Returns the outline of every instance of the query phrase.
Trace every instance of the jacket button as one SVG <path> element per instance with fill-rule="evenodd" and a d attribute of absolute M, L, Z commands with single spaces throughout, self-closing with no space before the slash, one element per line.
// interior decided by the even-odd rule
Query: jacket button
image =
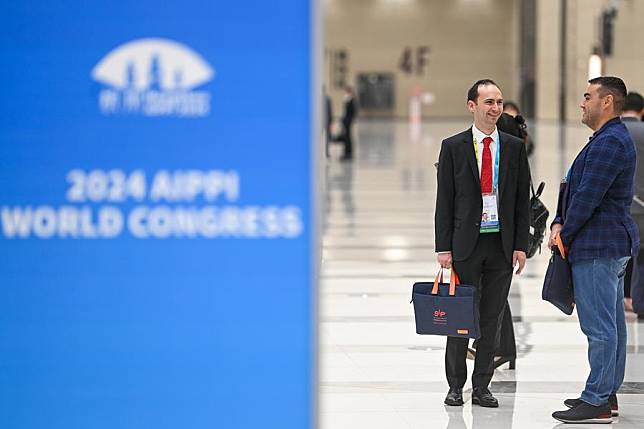
<path fill-rule="evenodd" d="M 479 227 L 480 226 L 480 222 L 476 222 L 475 225 L 475 226 Z"/>

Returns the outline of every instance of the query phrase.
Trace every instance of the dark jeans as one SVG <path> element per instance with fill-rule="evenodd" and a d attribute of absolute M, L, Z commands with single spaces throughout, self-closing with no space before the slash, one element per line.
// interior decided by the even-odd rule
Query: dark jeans
<path fill-rule="evenodd" d="M 500 332 L 499 328 L 503 317 L 513 272 L 511 263 L 505 258 L 499 233 L 480 234 L 476 247 L 470 257 L 462 261 L 454 261 L 454 268 L 460 278 L 461 283 L 477 287 L 477 298 L 479 305 L 480 326 L 481 336 L 478 343 L 472 380 L 473 387 L 487 388 L 492 378 L 494 370 L 494 356 L 499 340 Z M 450 388 L 462 388 L 467 380 L 466 354 L 469 341 L 467 338 L 448 337 L 445 358 L 446 375 Z"/>

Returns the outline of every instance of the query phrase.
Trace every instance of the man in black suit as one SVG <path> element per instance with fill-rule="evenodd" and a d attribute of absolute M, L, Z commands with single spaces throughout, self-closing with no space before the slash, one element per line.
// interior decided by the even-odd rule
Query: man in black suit
<path fill-rule="evenodd" d="M 343 129 L 341 138 L 344 142 L 344 151 L 343 160 L 351 160 L 353 156 L 352 126 L 357 112 L 353 89 L 349 86 L 345 87 L 345 92 L 343 102 L 343 113 L 341 119 Z"/>
<path fill-rule="evenodd" d="M 324 113 L 325 135 L 325 153 L 327 158 L 331 157 L 330 156 L 329 147 L 332 136 L 333 110 L 332 103 L 331 99 L 327 93 L 326 88 L 327 87 L 323 87 L 324 107 Z"/>
<path fill-rule="evenodd" d="M 487 407 L 498 407 L 498 402 L 488 389 L 494 370 L 494 353 L 499 340 L 499 329 L 508 295 L 514 267 L 518 265 L 517 274 L 521 273 L 525 264 L 529 233 L 529 183 L 530 177 L 525 145 L 520 139 L 497 130 L 496 123 L 504 108 L 501 90 L 491 79 L 478 80 L 467 93 L 467 106 L 474 119 L 473 127 L 443 141 L 439 158 L 438 183 L 435 218 L 435 233 L 437 260 L 444 269 L 453 266 L 463 284 L 476 286 L 479 305 L 481 336 L 478 343 L 472 382 L 472 403 Z M 468 338 L 448 337 L 445 358 L 446 374 L 450 389 L 444 404 L 457 406 L 463 404 L 462 389 L 467 379 L 466 357 Z"/>

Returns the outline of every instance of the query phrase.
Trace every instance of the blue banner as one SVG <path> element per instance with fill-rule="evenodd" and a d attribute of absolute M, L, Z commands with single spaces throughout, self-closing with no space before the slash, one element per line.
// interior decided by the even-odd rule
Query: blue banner
<path fill-rule="evenodd" d="M 312 119 L 312 9 L 309 1 L 200 2 L 114 1 L 30 1 L 4 3 L 0 6 L 3 96 L 0 125 L 0 427 L 13 429 L 138 428 L 307 428 L 313 423 L 315 337 L 312 251 L 314 238 L 311 155 Z"/>

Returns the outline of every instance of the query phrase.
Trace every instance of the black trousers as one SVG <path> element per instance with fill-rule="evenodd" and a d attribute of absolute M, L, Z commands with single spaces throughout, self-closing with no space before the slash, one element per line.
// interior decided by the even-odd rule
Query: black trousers
<path fill-rule="evenodd" d="M 644 249 L 641 247 L 637 256 L 630 259 L 627 266 L 624 279 L 624 295 L 627 299 L 632 297 L 631 292 L 633 286 L 632 282 L 640 280 L 638 275 L 632 271 L 635 270 L 642 271 L 642 266 L 644 263 Z M 637 225 L 640 237 L 644 237 L 644 215 L 640 214 L 631 215 Z"/>
<path fill-rule="evenodd" d="M 343 129 L 344 151 L 344 158 L 351 158 L 353 155 L 352 127 L 352 122 L 343 122 Z"/>
<path fill-rule="evenodd" d="M 509 302 L 506 302 L 505 309 L 500 329 L 500 338 L 498 347 L 495 353 L 495 356 L 501 356 L 509 358 L 516 358 L 516 343 L 513 325 L 513 321 Z M 475 340 L 472 345 L 475 350 L 478 346 L 478 340 Z"/>
<path fill-rule="evenodd" d="M 500 336 L 499 345 L 494 355 L 512 358 L 516 358 L 516 343 L 511 312 L 509 304 L 506 301 L 506 304 L 500 329 Z"/>
<path fill-rule="evenodd" d="M 325 138 L 325 152 L 327 159 L 330 155 L 329 148 L 332 137 L 332 128 L 331 123 L 327 123 L 326 126 L 325 131 L 326 129 Z"/>
<path fill-rule="evenodd" d="M 479 305 L 480 326 L 481 334 L 477 348 L 472 383 L 473 388 L 487 388 L 491 381 L 494 370 L 494 355 L 499 343 L 501 322 L 504 314 L 513 272 L 512 265 L 506 258 L 502 248 L 501 237 L 499 233 L 479 234 L 477 245 L 468 259 L 461 261 L 454 261 L 453 265 L 462 283 L 477 287 L 477 298 Z M 449 388 L 462 388 L 465 384 L 467 377 L 466 357 L 469 340 L 466 338 L 448 337 L 445 358 L 445 367 Z"/>

